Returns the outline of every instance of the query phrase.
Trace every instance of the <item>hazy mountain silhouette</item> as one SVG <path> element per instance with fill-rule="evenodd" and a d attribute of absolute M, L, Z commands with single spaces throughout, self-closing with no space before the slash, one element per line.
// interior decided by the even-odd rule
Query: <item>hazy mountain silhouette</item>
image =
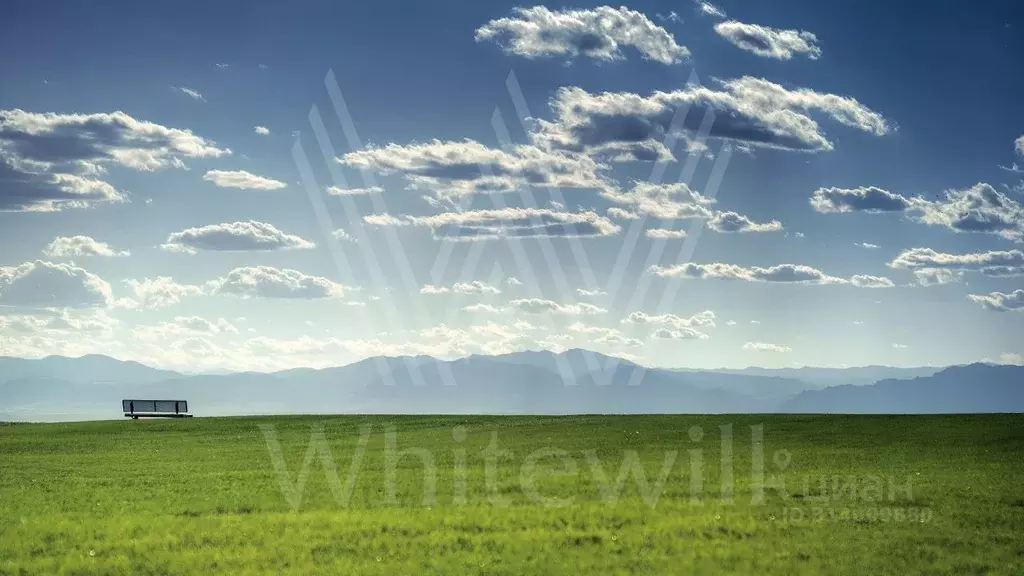
<path fill-rule="evenodd" d="M 931 376 L 902 380 L 887 379 L 865 387 L 846 385 L 802 392 L 781 406 L 781 410 L 787 412 L 834 413 L 959 413 L 1024 412 L 1024 367 L 978 363 L 947 368 Z"/>
<path fill-rule="evenodd" d="M 851 384 L 822 389 L 820 383 L 778 376 L 787 372 L 651 370 L 633 363 L 582 350 L 571 350 L 558 354 L 542 351 L 439 361 L 429 357 L 372 358 L 344 366 L 318 370 L 305 368 L 277 372 L 185 375 L 101 356 L 76 358 L 52 357 L 35 360 L 0 358 L 0 419 L 56 420 L 118 417 L 121 398 L 187 399 L 195 415 L 315 413 L 492 413 L 497 414 L 826 412 L 964 412 L 1024 410 L 1024 367 L 979 365 L 945 369 L 936 375 L 908 380 L 885 380 L 873 385 L 862 385 L 863 374 L 851 373 Z M 885 373 L 885 367 L 864 368 Z"/>

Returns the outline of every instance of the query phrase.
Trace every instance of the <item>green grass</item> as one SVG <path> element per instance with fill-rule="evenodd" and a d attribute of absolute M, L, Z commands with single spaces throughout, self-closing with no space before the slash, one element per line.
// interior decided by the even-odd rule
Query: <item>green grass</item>
<path fill-rule="evenodd" d="M 1024 415 L 983 416 L 833 417 L 807 416 L 357 417 L 285 417 L 128 421 L 0 426 L 0 574 L 623 574 L 1022 574 L 1024 565 Z M 282 491 L 261 425 L 273 425 L 292 483 L 299 475 L 314 426 L 322 426 L 342 486 L 360 444 L 360 425 L 371 424 L 371 432 L 348 500 L 338 503 L 319 461 L 314 461 L 297 511 Z M 384 430 L 393 425 L 398 449 L 429 449 L 436 464 L 436 497 L 424 492 L 424 467 L 417 457 L 401 457 L 393 478 L 395 503 L 389 504 Z M 628 451 L 636 451 L 650 485 L 655 485 L 669 451 L 677 452 L 657 502 L 630 477 L 618 494 L 613 485 Z M 754 456 L 750 426 L 764 425 L 764 504 L 751 503 L 759 482 L 750 478 Z M 733 502 L 724 501 L 720 426 L 732 424 Z M 542 448 L 563 449 L 578 473 L 558 475 L 566 464 L 548 453 L 522 483 L 527 456 Z M 493 435 L 512 458 L 500 458 L 489 477 L 482 455 Z M 693 450 L 701 450 L 702 491 L 696 498 L 692 486 Z M 536 496 L 572 499 L 563 507 L 548 506 Z M 704 432 L 699 442 L 689 436 L 695 425 Z M 458 442 L 452 430 L 462 426 L 467 436 Z M 593 463 L 598 462 L 609 486 L 602 483 Z"/>

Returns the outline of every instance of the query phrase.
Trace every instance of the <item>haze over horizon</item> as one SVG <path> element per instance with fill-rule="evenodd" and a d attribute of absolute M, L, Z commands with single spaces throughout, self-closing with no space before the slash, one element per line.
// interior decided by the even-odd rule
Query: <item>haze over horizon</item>
<path fill-rule="evenodd" d="M 375 356 L 423 355 L 444 359 L 532 350 L 586 349 L 653 367 L 707 369 L 870 366 L 937 367 L 981 362 L 1024 364 L 1024 134 L 1024 79 L 1004 65 L 1023 52 L 1018 3 L 996 1 L 986 10 L 917 10 L 910 6 L 826 6 L 806 0 L 786 0 L 771 4 L 640 1 L 621 8 L 594 4 L 523 6 L 449 1 L 427 5 L 322 3 L 298 10 L 286 5 L 185 1 L 168 8 L 124 2 L 70 4 L 52 13 L 40 3 L 14 2 L 0 29 L 0 265 L 0 356 L 32 358 L 94 354 L 192 373 L 342 366 Z"/>

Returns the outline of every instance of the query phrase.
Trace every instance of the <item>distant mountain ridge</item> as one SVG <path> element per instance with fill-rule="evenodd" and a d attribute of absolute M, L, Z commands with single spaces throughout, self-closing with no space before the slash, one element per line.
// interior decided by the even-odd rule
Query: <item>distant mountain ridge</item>
<path fill-rule="evenodd" d="M 926 412 L 1024 411 L 1024 367 L 979 364 L 938 370 L 867 367 L 859 369 L 756 369 L 711 371 L 644 368 L 632 362 L 582 350 L 560 352 L 534 351 L 442 361 L 427 356 L 369 358 L 349 365 L 322 369 L 302 368 L 271 373 L 183 374 L 101 356 L 70 358 L 53 356 L 36 360 L 0 357 L 0 420 L 63 420 L 119 417 L 120 399 L 130 397 L 183 398 L 197 415 L 305 413 L 489 413 L 524 414 L 621 413 Z M 864 384 L 865 371 L 882 374 L 923 374 L 911 379 L 884 379 L 875 384 Z M 835 381 L 844 370 L 852 370 L 848 384 L 828 387 L 820 382 Z M 784 376 L 804 370 L 812 381 Z M 986 399 L 970 398 L 978 393 Z"/>

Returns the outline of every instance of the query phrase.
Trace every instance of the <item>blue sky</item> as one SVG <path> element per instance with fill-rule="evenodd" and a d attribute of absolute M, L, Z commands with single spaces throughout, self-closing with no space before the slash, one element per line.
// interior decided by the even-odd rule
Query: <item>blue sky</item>
<path fill-rule="evenodd" d="M 0 317 L 0 355 L 102 354 L 181 369 L 270 369 L 341 364 L 374 354 L 461 355 L 583 347 L 659 366 L 941 365 L 982 360 L 1020 362 L 1024 349 L 1024 182 L 1024 79 L 1017 72 L 1024 49 L 1022 9 L 1009 0 L 976 7 L 937 1 L 924 12 L 914 6 L 800 1 L 700 4 L 690 1 L 521 6 L 492 3 L 177 3 L 172 7 L 120 2 L 13 3 L 0 29 Z M 309 117 L 314 106 L 335 153 L 326 156 Z M 331 93 L 336 87 L 349 111 L 339 117 Z"/>

